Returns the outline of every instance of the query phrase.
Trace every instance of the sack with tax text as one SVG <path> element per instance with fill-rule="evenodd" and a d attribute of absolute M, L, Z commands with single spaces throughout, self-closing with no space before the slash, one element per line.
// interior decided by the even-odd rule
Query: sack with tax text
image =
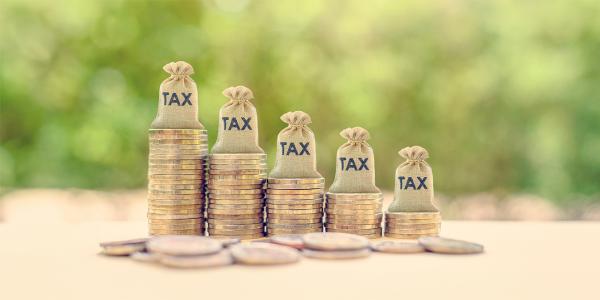
<path fill-rule="evenodd" d="M 375 173 L 374 154 L 372 148 L 367 142 L 370 137 L 366 129 L 359 127 L 345 129 L 339 134 L 348 141 L 338 148 L 335 179 L 328 191 L 332 193 L 381 193 L 375 182 Z"/>
<path fill-rule="evenodd" d="M 171 75 L 161 83 L 158 102 L 158 110 L 157 115 L 150 127 L 153 129 L 203 129 L 204 127 L 198 120 L 198 105 L 197 86 L 190 76 L 194 71 L 191 65 L 183 61 L 167 63 L 162 69 Z"/>
<path fill-rule="evenodd" d="M 277 140 L 277 153 L 275 165 L 269 176 L 272 178 L 322 178 L 321 174 L 317 170 L 316 153 L 316 149 L 314 133 L 307 125 L 311 123 L 311 118 L 307 113 L 300 111 L 288 112 L 281 116 L 281 120 L 289 125 L 279 133 Z"/>
<path fill-rule="evenodd" d="M 428 163 L 424 160 L 429 157 L 428 151 L 419 146 L 405 147 L 399 151 L 400 156 L 407 160 L 398 166 L 395 173 L 395 180 L 394 199 L 387 210 L 390 212 L 439 212 L 439 210 L 434 204 L 434 192 L 432 170 Z"/>

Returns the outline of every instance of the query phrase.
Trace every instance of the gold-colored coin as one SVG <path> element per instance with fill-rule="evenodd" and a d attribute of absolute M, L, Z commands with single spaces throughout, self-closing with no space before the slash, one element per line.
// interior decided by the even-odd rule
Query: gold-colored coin
<path fill-rule="evenodd" d="M 311 205 L 316 206 L 314 205 L 319 205 L 323 206 L 323 202 L 321 199 L 311 200 L 294 200 L 290 201 L 286 200 L 275 200 L 267 198 L 265 202 L 269 205 L 277 205 L 275 206 L 284 205 Z"/>
<path fill-rule="evenodd" d="M 418 229 L 408 229 L 400 228 L 386 227 L 385 231 L 386 233 L 399 234 L 437 234 L 440 232 L 440 228 Z"/>
<path fill-rule="evenodd" d="M 283 189 L 267 189 L 267 194 L 270 195 L 313 195 L 322 193 L 324 191 L 321 189 L 309 189 L 303 190 Z"/>
<path fill-rule="evenodd" d="M 166 180 L 150 179 L 149 181 L 149 185 L 185 185 L 190 184 L 192 185 L 203 186 L 205 182 L 204 180 Z"/>
<path fill-rule="evenodd" d="M 277 212 L 278 213 L 272 212 L 268 212 L 268 219 L 313 219 L 322 217 L 322 212 L 316 213 L 294 214 L 281 213 Z"/>
<path fill-rule="evenodd" d="M 214 215 L 219 215 L 240 214 L 248 214 L 257 213 L 262 210 L 262 208 L 256 209 L 235 209 L 237 208 L 229 209 L 216 209 L 209 207 L 207 211 L 208 211 L 209 214 Z"/>
<path fill-rule="evenodd" d="M 439 235 L 437 234 L 401 234 L 391 233 L 385 232 L 384 236 L 389 238 L 402 239 L 410 239 L 415 240 L 422 237 L 430 237 Z"/>
<path fill-rule="evenodd" d="M 348 229 L 352 230 L 359 229 L 359 230 L 366 229 L 374 229 L 381 228 L 381 224 L 365 224 L 367 225 L 361 224 L 343 224 L 345 225 L 339 224 L 334 224 L 326 223 L 325 226 L 328 229 Z"/>
<path fill-rule="evenodd" d="M 263 224 L 262 218 L 254 217 L 255 218 L 247 219 L 235 219 L 231 220 L 227 219 L 222 220 L 214 219 L 208 219 L 208 221 L 207 221 L 209 225 L 233 225 L 254 224 Z"/>
<path fill-rule="evenodd" d="M 200 210 L 202 209 L 204 205 L 199 204 L 187 205 L 158 205 L 151 203 L 148 204 L 149 208 L 161 210 L 169 210 L 173 209 L 188 210 Z"/>
<path fill-rule="evenodd" d="M 215 189 L 213 190 L 209 190 L 209 195 L 262 195 L 264 190 L 260 189 L 225 189 L 223 190 L 219 189 Z"/>
<path fill-rule="evenodd" d="M 207 211 L 208 219 L 228 220 L 235 219 L 247 219 L 257 217 L 257 218 L 262 217 L 263 217 L 263 212 L 254 211 L 251 213 L 245 213 L 225 214 L 216 214 L 208 213 Z"/>
<path fill-rule="evenodd" d="M 333 211 L 340 210 L 374 210 L 381 211 L 382 209 L 382 205 L 380 204 L 375 204 L 347 205 L 337 204 L 327 203 L 327 208 L 333 210 Z"/>
<path fill-rule="evenodd" d="M 250 160 L 211 160 L 210 163 L 216 165 L 258 165 L 266 163 L 266 160 L 262 159 L 254 159 Z"/>
<path fill-rule="evenodd" d="M 191 230 L 156 230 L 150 229 L 149 231 L 149 235 L 153 236 L 170 235 L 183 235 L 200 236 L 204 235 L 204 230 L 195 229 Z"/>
<path fill-rule="evenodd" d="M 182 165 L 170 164 L 164 164 L 160 165 L 156 164 L 149 164 L 149 170 L 166 170 L 164 169 L 171 170 L 204 170 L 204 165 L 198 164 L 197 165 L 193 164 Z"/>
<path fill-rule="evenodd" d="M 260 234 L 243 235 L 239 235 L 215 234 L 209 234 L 211 238 L 219 239 L 226 238 L 238 238 L 241 240 L 245 240 L 260 239 L 264 237 L 263 233 L 258 233 Z"/>
<path fill-rule="evenodd" d="M 234 204 L 236 205 L 228 204 L 223 204 L 209 203 L 208 206 L 210 208 L 220 210 L 234 210 L 238 209 L 247 210 L 258 210 L 263 208 L 264 207 L 263 203 L 249 204 Z"/>
<path fill-rule="evenodd" d="M 363 237 L 351 234 L 325 232 L 327 233 L 314 233 L 303 236 L 303 240 L 306 248 L 316 250 L 330 251 L 351 250 L 364 249 L 369 247 L 369 241 Z"/>
<path fill-rule="evenodd" d="M 264 202 L 262 199 L 242 200 L 233 200 L 213 199 L 208 200 L 209 206 L 212 205 L 227 205 L 231 206 L 238 205 L 247 205 L 260 206 L 264 206 Z"/>
<path fill-rule="evenodd" d="M 221 179 L 215 179 L 211 177 L 205 182 L 210 185 L 231 186 L 231 185 L 235 186 L 236 185 L 259 185 L 262 187 L 265 181 L 264 179 L 237 179 L 233 180 L 229 179 L 225 180 Z"/>
<path fill-rule="evenodd" d="M 119 241 L 103 242 L 99 244 L 103 249 L 102 253 L 105 255 L 116 256 L 125 256 L 139 251 L 143 251 L 146 248 L 147 238 L 143 238 L 139 239 L 134 239 Z"/>
<path fill-rule="evenodd" d="M 296 224 L 317 223 L 322 223 L 322 218 L 319 217 L 306 219 L 285 219 L 277 218 L 269 216 L 268 219 L 268 223 L 271 224 Z"/>
<path fill-rule="evenodd" d="M 260 175 L 262 179 L 267 177 L 266 176 L 265 170 L 260 169 L 256 170 L 224 170 L 220 169 L 218 170 L 212 169 L 208 169 L 208 174 L 212 176 L 213 175 Z"/>
<path fill-rule="evenodd" d="M 209 227 L 208 229 L 209 235 L 215 234 L 218 235 L 252 235 L 261 234 L 264 232 L 263 228 L 255 229 L 214 229 Z"/>
<path fill-rule="evenodd" d="M 300 229 L 304 228 L 307 229 L 322 228 L 322 223 L 315 223 L 295 224 L 277 224 L 267 223 L 267 228 L 274 229 Z"/>
<path fill-rule="evenodd" d="M 159 214 L 154 214 L 148 213 L 148 218 L 153 219 L 199 219 L 203 217 L 203 214 L 199 213 L 191 214 L 180 214 L 182 215 L 176 214 L 165 214 L 167 215 Z"/>
<path fill-rule="evenodd" d="M 170 153 L 156 153 L 150 152 L 149 155 L 149 159 L 154 159 L 167 160 L 171 159 L 178 160 L 176 159 L 183 160 L 204 160 L 206 157 L 206 155 L 202 155 L 193 153 L 192 154 Z"/>
<path fill-rule="evenodd" d="M 207 161 L 202 159 L 149 159 L 148 162 L 151 165 L 200 165 L 204 166 L 207 165 Z"/>
<path fill-rule="evenodd" d="M 332 229 L 328 228 L 326 232 L 339 232 L 355 234 L 360 235 L 379 234 L 381 234 L 382 230 L 381 228 L 371 229 Z"/>
<path fill-rule="evenodd" d="M 271 184 L 296 184 L 300 185 L 305 184 L 324 184 L 325 181 L 324 178 L 268 178 L 268 183 Z"/>
<path fill-rule="evenodd" d="M 380 199 L 384 196 L 380 193 L 329 193 L 330 192 L 326 193 L 326 198 L 339 199 Z"/>
<path fill-rule="evenodd" d="M 216 190 L 224 190 L 222 189 L 228 190 L 232 189 L 239 190 L 258 189 L 262 189 L 263 185 L 262 184 L 246 185 L 238 184 L 240 185 L 224 185 L 212 184 L 208 184 L 207 187 L 209 191 Z"/>
<path fill-rule="evenodd" d="M 267 166 L 264 162 L 260 164 L 253 165 L 247 164 L 210 164 L 209 167 L 212 170 L 258 170 L 258 169 L 262 170 L 267 168 Z"/>
<path fill-rule="evenodd" d="M 307 249 L 303 249 L 302 254 L 306 257 L 318 259 L 340 260 L 341 259 L 354 259 L 368 257 L 371 253 L 370 249 L 349 250 L 337 251 L 322 251 Z"/>
<path fill-rule="evenodd" d="M 154 144 L 150 144 L 149 147 L 149 153 L 156 154 L 161 153 L 166 154 L 170 154 L 175 153 L 179 154 L 188 153 L 186 154 L 195 153 L 207 153 L 208 149 L 207 145 L 203 144 L 193 145 L 184 145 Z"/>
<path fill-rule="evenodd" d="M 148 193 L 154 195 L 203 195 L 201 187 L 197 189 L 187 190 L 158 190 L 152 189 L 148 190 Z"/>
<path fill-rule="evenodd" d="M 293 204 L 289 205 L 281 204 L 269 204 L 271 203 L 267 204 L 267 209 L 272 210 L 314 210 L 316 209 L 320 211 L 323 207 L 323 205 L 319 203 L 317 204 Z"/>
<path fill-rule="evenodd" d="M 437 218 L 435 219 L 414 219 L 410 220 L 406 219 L 386 219 L 386 222 L 395 226 L 402 226 L 407 225 L 405 226 L 414 225 L 427 225 L 438 224 L 441 222 L 441 218 Z"/>
<path fill-rule="evenodd" d="M 218 154 L 211 154 L 210 157 L 211 160 L 218 160 L 222 159 L 227 160 L 236 160 L 255 159 L 266 159 L 266 154 L 262 153 L 230 153 L 232 154 L 226 153 L 220 153 Z"/>
<path fill-rule="evenodd" d="M 197 134 L 206 135 L 208 131 L 205 129 L 149 129 L 149 133 L 150 135 L 161 134 L 167 135 L 172 134 L 176 135 L 179 134 Z"/>
<path fill-rule="evenodd" d="M 323 195 L 318 193 L 316 194 L 290 194 L 292 195 L 286 194 L 273 194 L 269 193 L 269 191 L 267 188 L 267 193 L 268 199 L 276 201 L 283 200 L 295 201 L 312 200 L 319 199 L 317 200 L 323 201 Z"/>
<path fill-rule="evenodd" d="M 174 199 L 167 200 L 153 199 L 149 199 L 148 202 L 149 205 L 165 206 L 169 206 L 190 205 L 202 205 L 204 204 L 204 200 L 200 199 L 193 199 L 173 200 Z"/>
<path fill-rule="evenodd" d="M 152 230 L 203 230 L 205 225 L 201 224 L 185 224 L 181 225 L 167 224 L 169 225 L 163 224 L 149 224 L 149 228 Z"/>
<path fill-rule="evenodd" d="M 205 134 L 187 134 L 176 133 L 172 134 L 150 134 L 149 136 L 149 140 L 156 140 L 171 139 L 175 139 L 194 140 L 196 139 L 201 140 L 206 140 L 208 136 Z"/>
<path fill-rule="evenodd" d="M 327 208 L 325 208 L 325 212 L 329 214 L 344 215 L 372 215 L 376 214 L 381 213 L 381 210 L 377 209 L 363 209 L 361 210 L 357 209 L 355 210 L 347 209 Z"/>
<path fill-rule="evenodd" d="M 209 179 L 209 180 L 213 180 L 217 181 L 218 180 L 222 180 L 226 182 L 230 181 L 245 180 L 251 180 L 255 181 L 258 180 L 262 182 L 260 183 L 263 183 L 265 175 L 263 174 L 251 174 L 249 175 L 211 175 Z"/>
<path fill-rule="evenodd" d="M 303 190 L 318 189 L 323 190 L 324 188 L 324 184 L 279 184 L 269 183 L 268 186 L 270 189 L 279 190 Z"/>
<path fill-rule="evenodd" d="M 440 223 L 420 224 L 406 224 L 390 223 L 386 222 L 386 227 L 391 228 L 403 229 L 407 230 L 414 229 L 418 230 L 429 229 L 438 228 L 438 230 L 441 226 L 441 224 Z"/>
<path fill-rule="evenodd" d="M 163 180 L 165 181 L 196 180 L 204 180 L 206 177 L 204 173 L 200 173 L 196 174 L 189 175 L 175 174 L 166 174 L 162 175 L 158 174 L 154 175 L 150 175 L 148 176 L 148 180 L 154 182 L 154 180 L 158 180 L 159 181 Z"/>
<path fill-rule="evenodd" d="M 203 170 L 192 170 L 194 169 L 186 170 L 166 169 L 149 169 L 148 172 L 149 175 L 192 175 L 199 174 L 203 173 Z"/>
<path fill-rule="evenodd" d="M 348 221 L 326 220 L 328 221 L 324 223 L 332 226 L 366 226 L 377 227 L 375 226 L 381 227 L 381 220 L 358 221 Z"/>
<path fill-rule="evenodd" d="M 304 234 L 318 232 L 322 232 L 322 228 L 306 228 L 286 229 L 280 229 L 282 228 L 275 229 L 271 228 L 266 230 L 269 236 L 279 235 L 284 234 Z"/>
<path fill-rule="evenodd" d="M 150 138 L 149 140 L 149 144 L 152 145 L 206 145 L 207 143 L 207 139 L 154 139 Z"/>
<path fill-rule="evenodd" d="M 148 213 L 152 214 L 163 215 L 174 214 L 179 215 L 198 214 L 202 213 L 202 209 L 167 209 L 169 210 L 163 209 L 156 209 L 152 207 L 148 208 Z"/>
<path fill-rule="evenodd" d="M 226 200 L 230 201 L 241 200 L 263 200 L 264 196 L 261 194 L 248 194 L 244 195 L 228 194 L 217 194 L 209 193 L 208 195 L 208 199 L 213 200 L 215 200 L 215 202 L 218 202 L 218 200 Z"/>
<path fill-rule="evenodd" d="M 321 208 L 307 209 L 296 209 L 292 210 L 288 209 L 275 209 L 267 208 L 267 213 L 272 214 L 301 214 L 301 215 L 305 214 L 309 214 L 320 213 L 322 212 Z"/>
<path fill-rule="evenodd" d="M 480 253 L 484 251 L 484 246 L 480 244 L 459 240 L 450 239 L 438 237 L 423 237 L 418 240 L 419 244 L 426 248 L 429 251 L 437 253 L 452 254 L 473 254 Z"/>
<path fill-rule="evenodd" d="M 439 212 L 386 212 L 386 219 L 391 220 L 393 219 L 398 220 L 408 220 L 429 219 L 434 219 L 439 218 L 441 217 Z"/>
<path fill-rule="evenodd" d="M 212 223 L 211 225 L 209 222 L 209 228 L 216 230 L 256 230 L 260 229 L 262 230 L 264 226 L 263 224 L 234 224 L 236 225 L 228 224 L 216 224 Z"/>
<path fill-rule="evenodd" d="M 154 190 L 196 190 L 200 191 L 203 190 L 203 185 L 199 184 L 179 184 L 165 185 L 153 184 L 149 184 L 148 187 L 149 189 Z"/>
<path fill-rule="evenodd" d="M 376 199 L 356 200 L 345 200 L 327 198 L 326 202 L 332 205 L 383 205 L 383 200 L 381 199 Z"/>
<path fill-rule="evenodd" d="M 166 219 L 149 219 L 148 222 L 149 225 L 197 225 L 204 224 L 204 219 L 178 219 L 172 220 Z"/>

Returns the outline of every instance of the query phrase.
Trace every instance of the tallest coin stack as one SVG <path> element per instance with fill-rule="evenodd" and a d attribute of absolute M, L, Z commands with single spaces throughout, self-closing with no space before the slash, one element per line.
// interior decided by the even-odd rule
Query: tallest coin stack
<path fill-rule="evenodd" d="M 158 111 L 149 131 L 148 208 L 149 235 L 174 234 L 203 235 L 205 226 L 203 217 L 205 201 L 204 195 L 206 162 L 208 153 L 207 132 L 198 120 L 198 105 L 197 88 L 195 83 L 190 76 L 194 72 L 191 65 L 182 61 L 168 63 L 163 68 L 170 76 L 161 83 L 158 100 Z"/>

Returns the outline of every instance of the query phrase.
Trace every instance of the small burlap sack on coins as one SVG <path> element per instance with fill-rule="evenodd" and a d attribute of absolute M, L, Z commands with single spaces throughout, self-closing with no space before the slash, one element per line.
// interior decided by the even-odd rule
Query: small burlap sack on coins
<path fill-rule="evenodd" d="M 359 127 L 345 129 L 339 134 L 348 141 L 338 148 L 335 179 L 329 190 L 332 193 L 378 193 L 380 192 L 375 183 L 374 153 L 371 147 L 367 142 L 370 137 L 366 129 Z"/>
<path fill-rule="evenodd" d="M 256 109 L 250 100 L 254 98 L 252 91 L 248 88 L 243 86 L 228 87 L 222 93 L 230 100 L 222 106 L 219 113 L 219 123 L 217 140 L 212 149 L 212 153 L 264 153 L 263 149 L 258 145 L 258 122 Z"/>
<path fill-rule="evenodd" d="M 428 163 L 424 160 L 429 157 L 427 150 L 419 146 L 405 147 L 399 151 L 400 156 L 407 160 L 398 166 L 395 173 L 395 182 L 394 199 L 387 210 L 390 212 L 439 212 L 439 209 L 433 204 L 434 198 L 434 192 L 432 170 Z"/>
<path fill-rule="evenodd" d="M 192 66 L 186 62 L 182 61 L 167 63 L 162 69 L 171 75 L 161 83 L 159 91 L 158 106 L 158 110 L 157 115 L 150 127 L 153 129 L 203 129 L 204 127 L 198 120 L 198 105 L 197 86 L 190 76 L 194 71 Z"/>
<path fill-rule="evenodd" d="M 306 112 L 299 111 L 285 113 L 281 116 L 281 120 L 289 125 L 278 134 L 277 145 L 277 153 L 275 166 L 269 175 L 272 178 L 319 178 L 323 176 L 317 171 L 316 153 L 316 149 L 314 133 L 307 125 L 311 123 L 311 118 Z"/>

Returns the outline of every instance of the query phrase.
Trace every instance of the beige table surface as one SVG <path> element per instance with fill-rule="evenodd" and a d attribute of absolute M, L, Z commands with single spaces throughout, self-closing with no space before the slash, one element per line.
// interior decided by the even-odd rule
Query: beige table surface
<path fill-rule="evenodd" d="M 124 239 L 145 236 L 145 223 L 100 223 L 35 225 L 31 224 L 0 224 L 0 299 L 209 299 L 397 299 L 600 299 L 600 223 L 454 222 L 443 222 L 443 235 L 480 242 L 486 246 L 486 253 L 480 255 L 458 256 L 430 254 L 397 255 L 376 253 L 366 259 L 342 261 L 328 261 L 304 259 L 298 264 L 273 267 L 234 266 L 216 269 L 196 270 L 174 270 L 121 258 L 111 258 L 97 255 L 99 241 Z"/>

